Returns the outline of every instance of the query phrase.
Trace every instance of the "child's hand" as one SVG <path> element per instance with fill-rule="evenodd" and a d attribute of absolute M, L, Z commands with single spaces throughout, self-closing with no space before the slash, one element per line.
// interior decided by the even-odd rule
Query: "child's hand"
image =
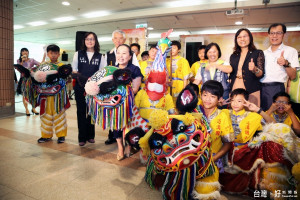
<path fill-rule="evenodd" d="M 273 112 L 277 110 L 279 105 L 278 104 L 274 102 L 275 103 L 272 103 L 271 107 L 268 109 L 272 112 Z"/>
<path fill-rule="evenodd" d="M 253 103 L 252 103 L 248 101 L 244 100 L 244 104 L 242 104 L 250 110 L 250 111 L 255 112 L 257 112 L 261 109 Z"/>
<path fill-rule="evenodd" d="M 293 113 L 293 109 L 291 108 L 291 104 L 286 104 L 288 105 L 284 105 L 284 110 L 289 114 Z"/>
<path fill-rule="evenodd" d="M 225 100 L 223 99 L 219 101 L 221 102 L 218 102 L 222 105 L 221 106 L 227 105 L 231 103 L 231 98 L 229 98 Z"/>

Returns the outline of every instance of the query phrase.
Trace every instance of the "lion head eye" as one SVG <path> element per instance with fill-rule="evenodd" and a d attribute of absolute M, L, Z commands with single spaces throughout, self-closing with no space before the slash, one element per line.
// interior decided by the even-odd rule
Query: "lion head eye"
<path fill-rule="evenodd" d="M 149 139 L 149 144 L 151 149 L 158 149 L 162 148 L 163 145 L 166 139 L 161 135 L 157 133 L 153 133 Z"/>

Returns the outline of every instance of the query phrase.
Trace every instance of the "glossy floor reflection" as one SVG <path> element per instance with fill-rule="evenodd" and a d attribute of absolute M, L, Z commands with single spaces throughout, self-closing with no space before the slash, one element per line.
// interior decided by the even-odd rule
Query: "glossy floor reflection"
<path fill-rule="evenodd" d="M 104 142 L 107 138 L 107 131 L 102 131 L 97 125 L 96 130 L 96 144 L 88 144 L 83 147 L 78 147 L 77 134 L 76 109 L 75 101 L 71 101 L 71 107 L 67 112 L 68 134 L 66 138 L 66 142 L 62 144 L 57 144 L 57 139 L 55 135 L 52 141 L 42 144 L 37 144 L 37 139 L 40 138 L 40 120 L 39 116 L 33 115 L 27 117 L 22 102 L 22 96 L 16 96 L 16 114 L 8 118 L 4 118 L 0 119 L 0 185 L 0 199 L 22 200 L 33 199 L 43 199 L 60 200 L 71 199 L 69 200 L 84 199 L 91 200 L 95 199 L 116 200 L 124 199 L 133 200 L 155 200 L 162 199 L 160 191 L 153 190 L 145 183 L 144 179 L 145 167 L 139 162 L 138 155 L 134 155 L 130 158 L 120 161 L 116 159 L 117 148 L 116 144 L 109 145 L 105 145 Z M 239 197 L 226 195 L 222 194 L 222 199 L 245 199 L 245 197 Z"/>

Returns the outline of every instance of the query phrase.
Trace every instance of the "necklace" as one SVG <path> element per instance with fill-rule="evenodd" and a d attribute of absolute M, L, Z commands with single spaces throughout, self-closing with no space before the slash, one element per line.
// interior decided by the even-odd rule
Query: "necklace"
<path fill-rule="evenodd" d="M 277 123 L 283 123 L 286 119 L 288 116 L 288 114 L 286 113 L 281 117 L 277 114 L 274 112 L 273 113 L 273 117 Z"/>

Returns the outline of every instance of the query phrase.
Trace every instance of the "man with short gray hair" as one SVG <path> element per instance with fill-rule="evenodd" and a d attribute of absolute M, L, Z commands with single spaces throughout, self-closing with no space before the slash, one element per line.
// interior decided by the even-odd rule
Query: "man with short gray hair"
<path fill-rule="evenodd" d="M 105 58 L 106 62 L 103 63 L 104 65 L 100 67 L 108 66 L 106 65 L 115 66 L 118 64 L 116 60 L 116 51 L 117 47 L 125 43 L 126 39 L 126 35 L 125 34 L 122 30 L 114 30 L 112 34 L 112 40 L 114 44 L 115 47 L 110 51 L 107 52 Z M 139 63 L 137 59 L 135 54 L 133 54 L 132 60 L 132 64 L 133 64 L 139 67 Z"/>

